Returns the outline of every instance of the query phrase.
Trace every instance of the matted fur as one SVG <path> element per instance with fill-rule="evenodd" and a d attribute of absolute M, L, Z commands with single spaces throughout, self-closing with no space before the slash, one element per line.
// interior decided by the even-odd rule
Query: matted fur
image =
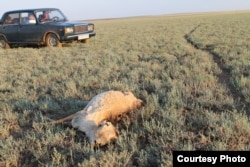
<path fill-rule="evenodd" d="M 117 129 L 113 126 L 111 122 L 107 122 L 106 120 L 114 119 L 120 115 L 140 108 L 142 105 L 142 100 L 138 99 L 134 96 L 132 92 L 111 91 L 107 91 L 97 95 L 91 99 L 84 109 L 67 117 L 58 120 L 55 122 L 60 123 L 71 120 L 71 123 L 73 127 L 78 129 L 86 134 L 89 140 L 92 145 L 104 145 L 117 138 Z"/>

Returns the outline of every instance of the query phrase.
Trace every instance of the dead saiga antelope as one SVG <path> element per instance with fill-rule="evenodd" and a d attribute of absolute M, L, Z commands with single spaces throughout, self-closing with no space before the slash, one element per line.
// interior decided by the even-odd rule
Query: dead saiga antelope
<path fill-rule="evenodd" d="M 117 138 L 117 131 L 115 127 L 111 122 L 107 122 L 107 120 L 113 120 L 122 114 L 141 108 L 143 103 L 142 100 L 136 98 L 131 92 L 112 91 L 108 91 L 97 95 L 91 99 L 91 100 L 86 106 L 83 110 L 77 112 L 67 117 L 57 120 L 56 123 L 62 123 L 66 121 L 71 121 L 72 126 L 85 133 L 89 140 L 92 146 L 98 146 L 96 145 L 102 146 L 107 144 L 111 141 Z"/>

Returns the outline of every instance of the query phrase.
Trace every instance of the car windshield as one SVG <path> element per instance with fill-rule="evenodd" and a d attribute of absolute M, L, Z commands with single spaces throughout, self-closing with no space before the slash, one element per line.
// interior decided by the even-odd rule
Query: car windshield
<path fill-rule="evenodd" d="M 37 11 L 35 12 L 36 16 L 38 19 L 38 21 L 43 23 L 46 22 L 56 22 L 68 20 L 66 18 L 60 10 L 56 9 L 47 9 L 49 10 L 45 10 Z"/>

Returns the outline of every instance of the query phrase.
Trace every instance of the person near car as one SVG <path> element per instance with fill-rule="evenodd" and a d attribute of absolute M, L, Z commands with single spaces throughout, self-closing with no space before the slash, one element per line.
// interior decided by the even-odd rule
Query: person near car
<path fill-rule="evenodd" d="M 7 16 L 4 22 L 6 24 L 11 24 L 12 22 L 12 20 L 10 16 Z"/>
<path fill-rule="evenodd" d="M 28 24 L 35 24 L 36 22 L 36 20 L 34 14 L 30 13 L 29 13 L 27 22 L 25 23 Z"/>
<path fill-rule="evenodd" d="M 49 13 L 48 11 L 43 11 L 43 14 L 40 20 L 42 22 L 50 20 Z"/>

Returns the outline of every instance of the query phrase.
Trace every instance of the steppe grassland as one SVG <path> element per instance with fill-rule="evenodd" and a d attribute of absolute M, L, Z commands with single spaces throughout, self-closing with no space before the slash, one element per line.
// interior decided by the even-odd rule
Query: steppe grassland
<path fill-rule="evenodd" d="M 249 105 L 250 101 L 250 55 L 249 51 L 250 45 L 249 40 L 250 42 L 250 27 L 246 20 L 250 18 L 249 12 L 244 14 L 231 16 L 230 20 L 225 21 L 223 17 L 218 18 L 211 24 L 207 24 L 205 21 L 190 37 L 199 48 L 209 48 L 212 52 L 220 57 L 221 61 L 224 65 L 223 68 L 230 71 L 232 82 L 235 87 L 242 95 L 246 100 Z M 221 24 L 222 21 L 225 24 Z M 209 31 L 206 30 L 209 29 Z"/>
<path fill-rule="evenodd" d="M 148 17 L 94 21 L 97 35 L 87 44 L 78 44 L 67 47 L 53 49 L 45 48 L 18 48 L 0 51 L 0 166 L 133 166 L 172 166 L 172 150 L 250 150 L 250 140 L 249 108 L 243 107 L 239 111 L 236 106 L 240 98 L 236 95 L 244 95 L 244 99 L 249 99 L 249 47 L 249 21 L 250 13 L 245 13 L 233 13 Z M 57 119 L 82 109 L 93 96 L 101 92 L 112 89 L 133 91 L 135 95 L 145 101 L 145 107 L 141 110 L 126 116 L 116 125 L 120 131 L 119 138 L 116 142 L 105 147 L 95 149 L 91 148 L 84 135 L 66 126 L 56 125 L 42 125 L 37 123 L 47 122 L 51 119 Z M 233 88 L 222 82 L 220 76 L 226 70 L 228 72 Z M 218 55 L 225 66 L 221 67 L 214 60 L 214 54 Z M 249 106 L 249 100 L 244 100 L 244 106 Z M 235 96 L 231 94 L 237 92 Z"/>

